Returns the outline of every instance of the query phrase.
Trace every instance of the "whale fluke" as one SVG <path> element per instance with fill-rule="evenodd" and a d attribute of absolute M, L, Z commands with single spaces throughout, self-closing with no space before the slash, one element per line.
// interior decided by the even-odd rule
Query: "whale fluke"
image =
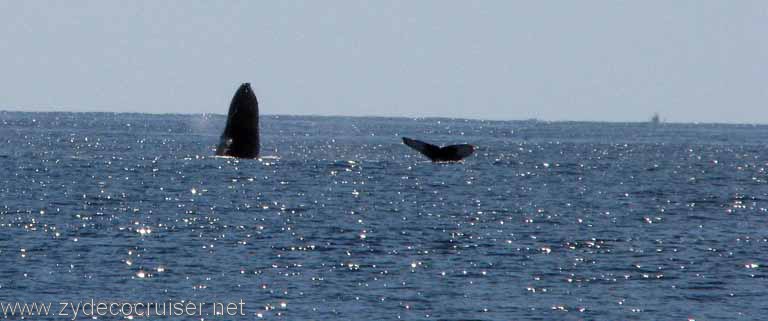
<path fill-rule="evenodd" d="M 459 161 L 473 154 L 475 146 L 468 144 L 451 145 L 443 147 L 441 147 L 417 140 L 405 137 L 402 138 L 404 144 L 418 151 L 430 159 L 431 161 L 436 162 Z"/>
<path fill-rule="evenodd" d="M 230 156 L 240 158 L 258 158 L 260 149 L 258 101 L 251 88 L 249 83 L 243 83 L 236 92 L 231 102 L 228 114 L 226 126 L 221 136 L 219 144 L 216 151 L 216 156 Z"/>

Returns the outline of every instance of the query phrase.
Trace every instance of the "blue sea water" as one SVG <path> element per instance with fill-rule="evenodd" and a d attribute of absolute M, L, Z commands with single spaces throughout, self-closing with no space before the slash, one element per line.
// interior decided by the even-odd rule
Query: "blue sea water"
<path fill-rule="evenodd" d="M 0 303 L 50 302 L 57 313 L 61 302 L 206 302 L 202 315 L 151 317 L 158 320 L 683 320 L 765 319 L 768 309 L 768 126 L 744 125 L 557 122 L 432 119 L 262 116 L 262 160 L 241 160 L 211 156 L 226 119 L 221 115 L 162 115 L 94 113 L 0 113 Z M 469 142 L 480 148 L 462 164 L 433 164 L 400 142 L 401 135 L 443 144 Z M 208 306 L 242 300 L 244 316 L 209 315 Z M 71 320 L 70 316 L 34 316 L 32 320 Z M 99 316 L 97 320 L 124 320 L 121 316 Z M 92 320 L 81 312 L 77 320 Z"/>

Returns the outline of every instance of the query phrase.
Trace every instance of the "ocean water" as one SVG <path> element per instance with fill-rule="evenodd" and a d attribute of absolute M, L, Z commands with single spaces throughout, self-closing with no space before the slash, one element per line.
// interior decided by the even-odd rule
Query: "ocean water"
<path fill-rule="evenodd" d="M 765 319 L 768 309 L 768 126 L 695 124 L 604 123 L 431 119 L 262 116 L 262 160 L 239 160 L 212 156 L 225 121 L 223 115 L 161 115 L 94 113 L 0 113 L 0 303 L 52 303 L 50 315 L 26 317 L 31 320 L 93 320 L 93 314 L 59 311 L 69 303 L 150 304 L 200 303 L 200 313 L 145 317 L 128 310 L 135 320 L 686 320 Z M 462 164 L 433 164 L 400 142 L 401 135 L 438 143 L 473 143 L 479 150 Z M 237 304 L 242 315 L 212 315 L 214 305 Z M 97 320 L 125 320 L 126 315 L 97 315 Z M 4 309 L 6 319 L 21 319 Z"/>

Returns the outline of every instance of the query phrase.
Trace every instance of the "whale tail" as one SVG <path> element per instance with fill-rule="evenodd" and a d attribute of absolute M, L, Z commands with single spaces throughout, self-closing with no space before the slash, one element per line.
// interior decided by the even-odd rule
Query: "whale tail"
<path fill-rule="evenodd" d="M 474 153 L 475 146 L 468 144 L 448 145 L 450 146 L 441 147 L 421 141 L 405 137 L 402 138 L 404 144 L 410 147 L 424 155 L 434 162 L 459 161 L 469 156 Z"/>
<path fill-rule="evenodd" d="M 216 151 L 216 156 L 229 156 L 241 158 L 258 158 L 260 149 L 258 101 L 249 83 L 244 83 L 239 88 L 232 99 L 228 113 L 226 126 L 221 136 L 219 144 Z"/>

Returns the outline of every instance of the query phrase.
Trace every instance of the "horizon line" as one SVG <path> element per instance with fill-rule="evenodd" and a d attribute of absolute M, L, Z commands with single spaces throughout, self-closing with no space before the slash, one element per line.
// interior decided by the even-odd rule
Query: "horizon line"
<path fill-rule="evenodd" d="M 570 120 L 566 119 L 554 120 L 543 119 L 537 117 L 522 119 L 496 119 L 440 116 L 397 116 L 375 115 L 354 115 L 332 114 L 325 115 L 319 114 L 276 114 L 264 113 L 259 116 L 277 117 L 286 116 L 286 117 L 347 118 L 397 118 L 414 120 L 421 119 L 441 119 L 492 122 L 534 122 L 557 123 L 629 123 L 633 124 L 644 123 L 652 124 L 651 118 L 644 120 Z M 186 113 L 176 112 L 147 112 L 125 111 L 101 111 L 79 110 L 17 110 L 0 108 L 0 113 L 58 113 L 90 113 L 123 114 L 164 115 L 178 115 L 183 116 L 204 115 L 213 115 L 226 117 L 226 114 L 207 112 Z M 701 121 L 683 122 L 662 120 L 658 125 L 670 124 L 681 125 L 768 125 L 768 122 L 761 123 L 759 122 L 750 123 L 740 122 L 715 122 Z"/>

